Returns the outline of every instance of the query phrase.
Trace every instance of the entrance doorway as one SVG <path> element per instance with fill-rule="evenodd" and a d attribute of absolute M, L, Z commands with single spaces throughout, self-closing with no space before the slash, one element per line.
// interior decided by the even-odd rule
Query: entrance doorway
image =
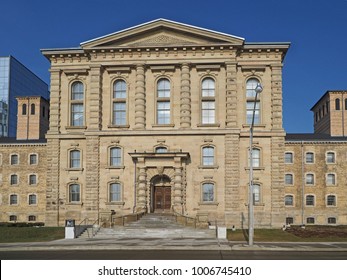
<path fill-rule="evenodd" d="M 151 212 L 170 212 L 171 210 L 171 184 L 170 186 L 171 181 L 170 178 L 165 175 L 158 175 L 152 179 L 152 195 Z"/>

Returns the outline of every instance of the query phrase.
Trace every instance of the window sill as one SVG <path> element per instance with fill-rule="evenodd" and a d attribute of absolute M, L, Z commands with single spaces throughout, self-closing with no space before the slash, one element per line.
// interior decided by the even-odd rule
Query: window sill
<path fill-rule="evenodd" d="M 267 126 L 264 124 L 254 124 L 253 128 L 254 127 L 264 128 Z M 242 127 L 245 128 L 250 128 L 250 124 L 243 124 Z"/>
<path fill-rule="evenodd" d="M 220 167 L 217 165 L 199 165 L 198 168 L 201 169 L 217 169 Z"/>
<path fill-rule="evenodd" d="M 199 202 L 199 206 L 205 205 L 208 206 L 217 206 L 220 204 L 217 202 Z"/>
<path fill-rule="evenodd" d="M 82 171 L 85 169 L 81 168 L 66 168 L 65 171 Z"/>
<path fill-rule="evenodd" d="M 65 126 L 65 129 L 70 130 L 86 129 L 88 127 L 86 126 Z"/>
<path fill-rule="evenodd" d="M 196 126 L 199 127 L 220 127 L 220 123 L 214 123 L 206 124 L 200 123 Z"/>
<path fill-rule="evenodd" d="M 130 127 L 130 125 L 117 125 L 111 124 L 107 126 L 109 127 L 107 128 L 114 128 L 125 129 L 129 129 Z"/>
<path fill-rule="evenodd" d="M 175 124 L 152 124 L 153 129 L 154 128 L 169 127 L 175 127 Z"/>
<path fill-rule="evenodd" d="M 123 169 L 126 167 L 123 165 L 121 166 L 108 166 L 104 169 Z"/>
<path fill-rule="evenodd" d="M 265 170 L 265 167 L 261 166 L 262 167 L 253 167 L 253 171 L 261 170 Z M 250 167 L 245 167 L 245 170 L 248 171 L 250 170 Z"/>
<path fill-rule="evenodd" d="M 260 203 L 254 203 L 254 206 L 265 206 L 265 204 L 263 203 L 258 202 Z"/>
<path fill-rule="evenodd" d="M 107 205 L 118 205 L 122 206 L 126 203 L 124 201 L 121 201 L 117 202 L 110 202 L 104 203 Z"/>

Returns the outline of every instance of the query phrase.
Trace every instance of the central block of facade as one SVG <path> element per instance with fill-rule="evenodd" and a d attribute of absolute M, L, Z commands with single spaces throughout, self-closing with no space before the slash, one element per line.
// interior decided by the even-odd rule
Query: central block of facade
<path fill-rule="evenodd" d="M 136 212 L 171 212 L 198 218 L 202 222 L 216 223 L 220 225 L 241 227 L 247 224 L 248 209 L 249 137 L 250 122 L 255 107 L 255 120 L 253 153 L 255 217 L 256 227 L 280 227 L 285 223 L 284 198 L 284 131 L 282 125 L 282 62 L 289 47 L 289 43 L 247 43 L 243 38 L 166 20 L 160 19 L 82 43 L 78 48 L 41 50 L 51 64 L 51 92 L 50 127 L 48 132 L 46 225 L 63 225 L 65 219 L 85 220 L 111 220 L 112 214 L 121 215 Z M 260 83 L 265 87 L 259 99 L 255 100 L 255 86 Z"/>

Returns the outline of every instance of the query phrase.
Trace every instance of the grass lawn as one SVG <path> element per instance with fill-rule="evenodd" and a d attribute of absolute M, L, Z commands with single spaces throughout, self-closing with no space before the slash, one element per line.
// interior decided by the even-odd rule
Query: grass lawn
<path fill-rule="evenodd" d="M 31 242 L 50 241 L 58 239 L 63 239 L 65 235 L 65 231 L 64 227 L 0 227 L 0 243 L 23 242 Z"/>
<path fill-rule="evenodd" d="M 347 242 L 347 226 L 328 227 L 330 226 L 306 226 L 305 230 L 299 227 L 292 227 L 284 232 L 282 229 L 255 229 L 254 234 L 254 241 L 261 242 Z M 248 241 L 248 229 L 244 230 L 238 230 L 234 231 L 228 230 L 227 235 L 228 240 L 233 241 Z"/>

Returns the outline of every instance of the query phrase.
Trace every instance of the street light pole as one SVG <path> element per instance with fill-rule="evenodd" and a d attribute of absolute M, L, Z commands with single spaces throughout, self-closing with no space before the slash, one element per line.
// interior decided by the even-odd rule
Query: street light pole
<path fill-rule="evenodd" d="M 249 234 L 248 245 L 251 246 L 253 245 L 254 235 L 254 207 L 253 186 L 253 131 L 256 107 L 258 95 L 262 92 L 263 88 L 261 84 L 259 83 L 258 83 L 255 89 L 255 94 L 254 105 L 252 115 L 252 121 L 250 127 L 250 134 L 249 155 L 249 163 L 250 167 L 249 174 L 249 199 L 248 203 L 249 213 L 248 221 L 249 225 Z"/>

